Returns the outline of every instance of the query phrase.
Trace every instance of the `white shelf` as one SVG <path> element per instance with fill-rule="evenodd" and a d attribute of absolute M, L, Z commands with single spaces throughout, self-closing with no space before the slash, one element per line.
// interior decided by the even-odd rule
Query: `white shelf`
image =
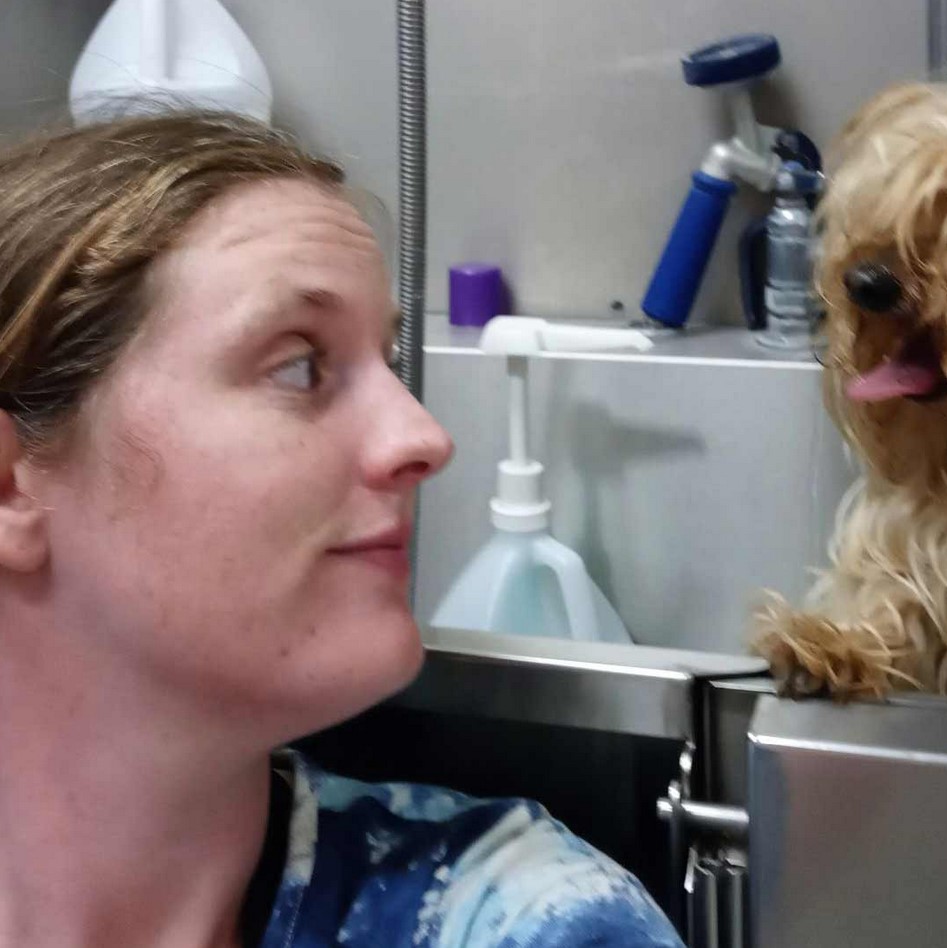
<path fill-rule="evenodd" d="M 750 331 L 736 327 L 700 327 L 681 331 L 647 331 L 654 341 L 654 348 L 646 353 L 632 351 L 599 353 L 544 353 L 539 358 L 610 362 L 684 364 L 810 371 L 820 371 L 821 367 L 812 355 L 796 353 L 787 354 L 760 346 Z M 445 315 L 430 314 L 426 317 L 424 350 L 427 355 L 451 354 L 485 357 L 478 347 L 481 329 L 452 326 Z M 621 324 L 614 321 L 582 320 L 583 324 L 618 328 Z"/>

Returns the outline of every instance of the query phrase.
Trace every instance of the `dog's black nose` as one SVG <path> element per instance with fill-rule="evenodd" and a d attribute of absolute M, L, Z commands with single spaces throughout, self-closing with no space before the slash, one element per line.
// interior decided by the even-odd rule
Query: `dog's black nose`
<path fill-rule="evenodd" d="M 857 264 L 845 272 L 844 283 L 849 297 L 854 304 L 863 309 L 877 313 L 890 312 L 897 307 L 903 297 L 903 287 L 901 282 L 890 269 L 882 264 L 871 262 Z"/>

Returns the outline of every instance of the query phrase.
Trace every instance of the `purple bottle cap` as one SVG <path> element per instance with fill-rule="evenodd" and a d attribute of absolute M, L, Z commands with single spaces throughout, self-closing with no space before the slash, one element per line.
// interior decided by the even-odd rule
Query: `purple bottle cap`
<path fill-rule="evenodd" d="M 457 326 L 483 326 L 493 317 L 502 313 L 505 307 L 505 293 L 500 268 L 489 264 L 467 263 L 451 267 L 449 271 L 449 322 Z"/>

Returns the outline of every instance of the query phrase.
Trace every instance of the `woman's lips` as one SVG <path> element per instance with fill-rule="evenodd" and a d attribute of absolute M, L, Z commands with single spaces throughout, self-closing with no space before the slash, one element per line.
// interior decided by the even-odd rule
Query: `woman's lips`
<path fill-rule="evenodd" d="M 410 559 L 407 547 L 376 547 L 353 551 L 335 551 L 339 556 L 364 562 L 380 569 L 400 579 L 406 578 L 410 573 Z"/>
<path fill-rule="evenodd" d="M 329 549 L 329 554 L 376 567 L 400 579 L 406 579 L 410 574 L 410 556 L 409 551 L 412 529 L 410 524 L 402 524 L 392 528 L 388 528 L 354 541 Z"/>

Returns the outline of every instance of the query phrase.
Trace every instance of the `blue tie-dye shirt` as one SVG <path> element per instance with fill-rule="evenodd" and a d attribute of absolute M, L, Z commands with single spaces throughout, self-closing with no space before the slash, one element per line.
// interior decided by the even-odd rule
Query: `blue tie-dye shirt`
<path fill-rule="evenodd" d="M 411 784 L 368 784 L 323 773 L 302 756 L 293 752 L 280 760 L 294 789 L 286 863 L 261 948 L 321 948 L 338 945 L 353 948 L 615 948 L 682 948 L 682 943 L 655 903 L 632 875 L 571 833 L 536 803 L 519 799 L 477 800 L 452 791 Z"/>

